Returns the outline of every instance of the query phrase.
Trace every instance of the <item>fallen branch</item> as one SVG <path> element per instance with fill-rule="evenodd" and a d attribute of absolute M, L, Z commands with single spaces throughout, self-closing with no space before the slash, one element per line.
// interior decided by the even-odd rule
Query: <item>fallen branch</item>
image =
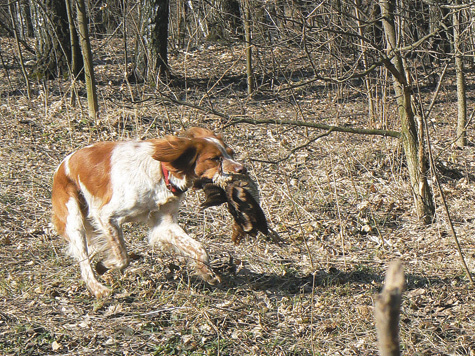
<path fill-rule="evenodd" d="M 349 127 L 336 126 L 311 122 L 295 120 L 267 119 L 260 119 L 252 118 L 238 117 L 232 119 L 232 124 L 243 123 L 247 123 L 256 125 L 265 124 L 270 124 L 290 126 L 308 127 L 336 132 L 352 133 L 355 134 L 372 135 L 390 137 L 399 138 L 401 137 L 401 133 L 397 131 L 374 129 L 368 129 Z"/>
<path fill-rule="evenodd" d="M 400 356 L 399 339 L 399 316 L 403 290 L 405 285 L 405 277 L 401 261 L 395 260 L 389 265 L 385 280 L 385 285 L 382 292 L 376 297 L 375 306 L 375 318 L 379 349 L 381 356 Z"/>
<path fill-rule="evenodd" d="M 261 119 L 239 116 L 231 116 L 211 108 L 204 107 L 199 105 L 184 101 L 179 100 L 169 96 L 162 95 L 161 101 L 168 101 L 175 104 L 190 107 L 222 118 L 228 121 L 227 126 L 229 126 L 241 123 L 246 123 L 256 125 L 269 124 L 289 126 L 306 127 L 330 131 L 331 132 L 338 132 L 389 137 L 399 138 L 401 137 L 401 133 L 397 131 L 387 130 L 358 128 L 342 126 L 336 126 L 306 121 L 279 119 Z M 323 118 L 316 118 L 316 120 L 320 120 Z"/>
<path fill-rule="evenodd" d="M 323 137 L 330 135 L 331 131 L 332 130 L 330 130 L 325 133 L 323 133 L 309 140 L 304 144 L 294 148 L 284 157 L 274 161 L 265 160 L 257 159 L 252 159 L 252 161 L 273 164 L 277 164 L 285 160 L 289 159 L 292 154 L 299 150 L 307 147 L 314 142 Z"/>

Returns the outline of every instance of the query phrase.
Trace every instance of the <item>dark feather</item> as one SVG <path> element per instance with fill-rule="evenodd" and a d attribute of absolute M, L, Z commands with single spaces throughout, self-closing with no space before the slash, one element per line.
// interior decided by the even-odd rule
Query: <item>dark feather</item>
<path fill-rule="evenodd" d="M 237 244 L 247 233 L 251 236 L 256 236 L 259 231 L 266 235 L 268 234 L 268 227 L 265 215 L 259 204 L 259 196 L 257 186 L 248 175 L 238 174 L 234 175 L 224 183 L 224 188 L 213 183 L 208 183 L 200 184 L 205 193 L 206 200 L 200 205 L 205 208 L 221 204 L 227 201 L 228 209 L 234 220 L 232 240 Z"/>
<path fill-rule="evenodd" d="M 224 190 L 218 186 L 211 183 L 207 183 L 202 186 L 202 188 L 205 193 L 205 197 L 206 197 L 205 201 L 201 203 L 201 207 L 203 208 L 207 208 L 213 206 L 217 206 L 227 202 L 227 199 L 226 194 Z"/>

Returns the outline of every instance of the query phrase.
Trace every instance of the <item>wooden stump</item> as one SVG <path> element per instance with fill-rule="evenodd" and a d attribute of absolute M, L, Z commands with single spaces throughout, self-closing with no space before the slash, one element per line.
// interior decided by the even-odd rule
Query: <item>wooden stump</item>
<path fill-rule="evenodd" d="M 399 318 L 402 295 L 405 284 L 405 278 L 403 268 L 401 261 L 396 260 L 389 265 L 385 281 L 385 285 L 382 292 L 377 297 L 375 301 L 375 318 L 378 340 L 379 349 L 382 356 L 396 356 L 400 355 L 399 342 Z"/>

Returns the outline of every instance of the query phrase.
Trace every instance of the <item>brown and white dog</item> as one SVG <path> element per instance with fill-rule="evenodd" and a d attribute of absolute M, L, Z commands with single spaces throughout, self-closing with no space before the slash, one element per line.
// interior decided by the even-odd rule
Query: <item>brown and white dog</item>
<path fill-rule="evenodd" d="M 165 249 L 170 249 L 194 261 L 196 273 L 211 284 L 220 280 L 208 268 L 208 254 L 201 243 L 191 238 L 177 223 L 178 210 L 185 191 L 198 179 L 209 179 L 216 181 L 231 173 L 243 173 L 245 169 L 243 165 L 233 160 L 233 152 L 223 141 L 221 137 L 206 129 L 194 127 L 188 130 L 182 137 L 168 136 L 162 139 L 152 139 L 144 141 L 102 142 L 81 149 L 67 156 L 55 172 L 52 191 L 53 223 L 58 233 L 69 242 L 69 253 L 79 261 L 82 276 L 90 292 L 98 298 L 110 294 L 111 290 L 98 281 L 91 265 L 93 255 L 99 261 L 97 270 L 127 268 L 129 261 L 121 226 L 124 222 L 145 221 L 150 227 L 149 244 Z"/>

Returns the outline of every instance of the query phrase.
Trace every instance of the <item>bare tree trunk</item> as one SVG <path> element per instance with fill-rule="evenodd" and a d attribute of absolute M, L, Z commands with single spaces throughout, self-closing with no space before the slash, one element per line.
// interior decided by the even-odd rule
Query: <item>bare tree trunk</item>
<path fill-rule="evenodd" d="M 52 79 L 64 75 L 69 75 L 70 38 L 66 7 L 64 0 L 45 0 L 41 1 L 30 2 L 32 13 L 32 21 L 34 28 L 37 43 L 36 47 L 37 61 L 35 71 L 37 76 L 42 79 Z"/>
<path fill-rule="evenodd" d="M 375 319 L 377 331 L 379 349 L 381 356 L 400 356 L 399 339 L 399 317 L 402 298 L 402 294 L 405 284 L 405 278 L 402 265 L 400 261 L 393 261 L 389 266 L 385 280 L 385 285 L 381 294 L 376 297 L 375 304 Z"/>
<path fill-rule="evenodd" d="M 17 32 L 21 39 L 25 39 L 33 36 L 33 27 L 31 19 L 30 10 L 30 6 L 28 0 L 21 0 L 16 2 L 18 23 Z"/>
<path fill-rule="evenodd" d="M 153 17 L 152 21 L 155 22 L 156 29 L 151 32 L 152 65 L 152 69 L 160 76 L 169 76 L 168 59 L 168 35 L 169 13 L 169 0 L 160 0 L 155 2 L 155 8 L 153 12 Z"/>
<path fill-rule="evenodd" d="M 29 78 L 25 68 L 22 51 L 20 45 L 17 24 L 14 17 L 14 7 L 13 3 L 10 3 L 9 6 L 10 15 L 13 27 L 14 35 L 16 41 L 16 45 L 18 53 L 19 60 L 22 73 L 24 77 L 27 90 L 27 94 L 28 100 L 29 102 L 31 99 L 31 94 Z"/>
<path fill-rule="evenodd" d="M 206 9 L 206 20 L 209 31 L 207 39 L 211 41 L 232 41 L 235 36 L 242 40 L 243 21 L 244 16 L 243 12 L 244 10 L 244 0 L 239 1 L 237 0 L 211 0 L 209 8 Z"/>
<path fill-rule="evenodd" d="M 460 30 L 460 20 L 461 12 L 456 10 L 453 14 L 453 35 L 454 41 L 455 63 L 456 76 L 457 94 L 457 105 L 458 109 L 457 128 L 456 132 L 457 136 L 456 143 L 458 147 L 463 147 L 467 145 L 466 129 L 467 113 L 465 82 L 463 59 L 463 55 L 461 47 Z M 461 2 L 458 0 L 456 4 Z"/>
<path fill-rule="evenodd" d="M 89 118 L 94 120 L 97 118 L 98 108 L 95 79 L 93 65 L 92 53 L 89 38 L 86 11 L 84 0 L 76 0 L 77 9 L 78 25 L 79 34 L 83 58 L 86 84 Z"/>
<path fill-rule="evenodd" d="M 155 76 L 167 78 L 170 74 L 168 64 L 168 34 L 169 12 L 169 0 L 143 0 L 141 9 L 142 15 L 142 33 L 137 47 L 135 65 L 133 72 L 129 78 L 132 81 L 140 82 L 152 79 L 154 80 L 159 79 Z"/>
<path fill-rule="evenodd" d="M 366 52 L 366 45 L 364 39 L 364 27 L 359 8 L 360 8 L 361 4 L 361 0 L 355 0 L 355 16 L 357 20 L 358 26 L 358 33 L 360 37 L 359 43 L 361 47 L 361 53 L 362 51 L 364 69 L 367 70 L 368 68 L 368 60 Z M 370 75 L 364 76 L 364 80 L 367 92 L 368 100 L 368 115 L 371 122 L 375 123 L 375 117 L 374 102 L 371 84 L 371 80 Z"/>
<path fill-rule="evenodd" d="M 380 4 L 384 30 L 387 42 L 387 52 L 393 56 L 391 62 L 384 63 L 393 76 L 393 84 L 398 106 L 398 112 L 401 124 L 402 141 L 411 183 L 411 187 L 415 202 L 416 210 L 418 217 L 425 223 L 430 223 L 435 213 L 435 210 L 432 193 L 428 184 L 426 176 L 427 168 L 427 163 L 425 158 L 422 133 L 419 138 L 414 113 L 412 107 L 412 90 L 407 81 L 407 74 L 400 54 L 393 50 L 397 48 L 396 37 L 396 33 L 394 21 L 394 0 L 380 0 Z"/>
<path fill-rule="evenodd" d="M 254 80 L 252 62 L 252 46 L 251 42 L 252 38 L 251 33 L 250 19 L 251 19 L 250 11 L 250 7 L 249 0 L 243 0 L 242 3 L 244 18 L 245 39 L 246 45 L 246 65 L 247 85 L 247 89 L 248 95 L 252 95 L 254 88 Z"/>
<path fill-rule="evenodd" d="M 74 21 L 73 9 L 71 5 L 71 0 L 65 0 L 66 7 L 69 27 L 70 32 L 71 52 L 71 67 L 70 65 L 71 72 L 74 77 L 73 79 L 79 78 L 80 79 L 84 79 L 84 74 L 83 69 L 84 65 L 80 47 L 78 35 L 76 27 Z"/>
<path fill-rule="evenodd" d="M 76 79 L 85 80 L 84 69 L 84 64 L 83 59 L 80 48 L 78 35 L 74 21 L 73 10 L 70 0 L 65 0 L 69 26 L 70 31 L 71 51 L 71 63 L 70 67 L 71 73 L 71 91 L 70 102 L 73 107 L 76 103 L 77 96 Z"/>

